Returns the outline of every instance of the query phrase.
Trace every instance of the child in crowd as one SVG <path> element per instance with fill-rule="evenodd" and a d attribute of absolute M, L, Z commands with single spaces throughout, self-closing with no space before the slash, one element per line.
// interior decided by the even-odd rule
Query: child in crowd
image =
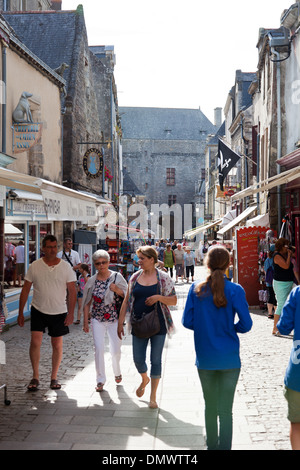
<path fill-rule="evenodd" d="M 83 263 L 82 263 L 79 268 L 80 273 L 81 273 L 77 281 L 77 295 L 78 305 L 77 320 L 73 323 L 77 325 L 80 324 L 80 320 L 82 312 L 82 301 L 84 288 L 87 281 L 90 276 L 90 269 L 88 265 Z"/>

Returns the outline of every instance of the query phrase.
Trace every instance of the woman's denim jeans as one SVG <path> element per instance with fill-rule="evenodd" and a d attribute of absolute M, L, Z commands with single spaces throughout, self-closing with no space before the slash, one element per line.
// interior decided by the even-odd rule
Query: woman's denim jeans
<path fill-rule="evenodd" d="M 146 373 L 148 369 L 146 362 L 146 352 L 149 341 L 151 346 L 150 357 L 151 366 L 150 375 L 153 378 L 161 378 L 162 362 L 162 353 L 166 336 L 167 335 L 155 335 L 150 338 L 139 338 L 132 334 L 133 353 L 133 357 L 135 365 L 139 373 Z"/>
<path fill-rule="evenodd" d="M 208 450 L 230 450 L 232 443 L 232 410 L 235 391 L 241 369 L 213 370 L 199 370 L 198 371 L 202 387 L 205 404 L 205 419 L 207 443 Z M 218 417 L 219 419 L 219 431 L 218 428 Z"/>

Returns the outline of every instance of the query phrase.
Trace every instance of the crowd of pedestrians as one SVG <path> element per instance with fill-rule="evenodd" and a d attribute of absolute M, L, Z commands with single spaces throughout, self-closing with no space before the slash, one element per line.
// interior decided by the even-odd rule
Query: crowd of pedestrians
<path fill-rule="evenodd" d="M 135 270 L 127 282 L 121 274 L 110 269 L 110 257 L 106 250 L 97 250 L 91 257 L 97 274 L 91 276 L 88 267 L 81 263 L 76 253 L 72 248 L 72 240 L 65 240 L 62 252 L 58 253 L 56 237 L 49 235 L 43 239 L 44 257 L 33 262 L 25 276 L 20 300 L 18 324 L 24 326 L 23 310 L 32 286 L 33 296 L 31 304 L 31 332 L 30 355 L 33 373 L 27 390 L 31 392 L 37 390 L 39 385 L 39 360 L 43 334 L 47 327 L 52 343 L 52 371 L 49 386 L 55 390 L 61 387 L 57 376 L 62 356 L 63 336 L 69 333 L 68 326 L 73 322 L 75 305 L 78 300 L 78 317 L 75 323 L 79 325 L 83 314 L 83 331 L 87 334 L 92 329 L 95 353 L 96 389 L 100 393 L 104 390 L 106 379 L 104 353 L 105 336 L 108 335 L 114 376 L 118 385 L 123 379 L 120 364 L 122 341 L 126 329 L 131 334 L 133 359 L 141 380 L 136 390 L 137 397 L 142 398 L 149 384 L 150 391 L 149 408 L 157 408 L 157 392 L 162 372 L 162 353 L 167 335 L 172 336 L 174 328 L 170 307 L 177 305 L 176 286 L 180 277 L 182 282 L 192 281 L 185 304 L 182 320 L 183 327 L 193 330 L 196 356 L 196 363 L 205 403 L 205 420 L 207 444 L 208 449 L 231 449 L 232 435 L 232 412 L 235 392 L 240 373 L 239 335 L 251 331 L 252 321 L 243 287 L 230 281 L 226 275 L 230 262 L 230 252 L 224 247 L 217 244 L 206 247 L 202 245 L 201 254 L 194 252 L 186 241 L 173 243 L 161 241 L 154 246 L 144 245 L 138 249 L 134 258 Z M 282 303 L 282 309 L 276 322 L 276 329 L 283 334 L 288 334 L 295 329 L 295 341 L 285 379 L 286 390 L 285 395 L 288 402 L 288 418 L 291 423 L 291 442 L 293 449 L 300 449 L 300 382 L 298 368 L 297 348 L 300 340 L 300 287 L 296 287 Z M 282 269 L 289 269 L 281 265 L 279 243 L 271 257 L 274 265 L 274 279 L 282 283 Z M 197 262 L 201 264 L 204 258 L 208 272 L 207 279 L 194 282 L 194 268 Z M 287 267 L 290 256 L 284 244 L 283 256 Z M 150 349 L 150 368 L 147 363 L 147 353 Z M 75 274 L 79 271 L 78 280 Z"/>

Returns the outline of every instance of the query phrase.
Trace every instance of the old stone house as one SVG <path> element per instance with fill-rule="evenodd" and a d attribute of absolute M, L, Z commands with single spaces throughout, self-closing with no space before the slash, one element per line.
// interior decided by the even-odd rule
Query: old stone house
<path fill-rule="evenodd" d="M 205 206 L 203 222 L 210 223 L 219 219 L 226 213 L 226 202 L 223 198 L 221 202 L 218 190 L 219 185 L 218 170 L 218 148 L 219 138 L 224 139 L 225 135 L 225 123 L 224 121 L 215 134 L 208 141 L 205 150 L 205 195 L 204 202 Z M 211 232 L 214 228 L 213 226 Z"/>
<path fill-rule="evenodd" d="M 296 2 L 283 12 L 280 19 L 280 27 L 275 29 L 260 28 L 257 46 L 258 52 L 258 67 L 255 78 L 250 86 L 249 91 L 252 96 L 253 119 L 252 124 L 252 152 L 257 164 L 256 181 L 253 177 L 253 183 L 232 197 L 232 202 L 247 204 L 252 201 L 257 203 L 257 211 L 260 216 L 268 215 L 269 219 L 269 226 L 277 232 L 278 236 L 285 236 L 296 248 L 295 258 L 298 271 L 300 264 L 300 187 L 299 178 L 300 170 L 299 147 L 299 52 L 300 2 Z"/>
<path fill-rule="evenodd" d="M 89 192 L 114 199 L 114 194 L 118 193 L 119 183 L 119 169 L 120 135 L 117 122 L 118 114 L 117 92 L 113 76 L 114 64 L 114 53 L 109 49 L 104 49 L 100 59 L 98 49 L 96 55 L 88 44 L 83 8 L 79 6 L 76 11 L 62 11 L 56 3 L 56 10 L 42 11 L 33 11 L 14 13 L 9 12 L 3 13 L 6 20 L 12 27 L 24 43 L 31 50 L 54 70 L 61 74 L 66 81 L 65 89 L 62 98 L 63 140 L 63 184 L 75 190 Z M 109 175 L 105 183 L 101 167 L 103 161 Z M 92 151 L 93 161 L 88 168 L 85 164 Z"/>
<path fill-rule="evenodd" d="M 123 165 L 139 190 L 140 194 L 144 194 L 149 215 L 155 214 L 157 220 L 153 221 L 152 228 L 158 225 L 166 227 L 166 231 L 159 234 L 168 238 L 181 238 L 184 230 L 192 227 L 195 223 L 195 194 L 198 190 L 199 180 L 205 167 L 204 152 L 208 135 L 215 133 L 215 127 L 203 113 L 200 109 L 185 109 L 120 107 L 123 137 L 122 141 L 123 157 Z M 177 214 L 175 212 L 165 216 L 170 218 L 164 223 L 164 211 L 154 212 L 163 205 L 167 208 L 174 207 L 179 209 Z M 175 226 L 178 230 L 176 234 L 174 230 Z M 188 226 L 184 224 L 184 218 Z"/>

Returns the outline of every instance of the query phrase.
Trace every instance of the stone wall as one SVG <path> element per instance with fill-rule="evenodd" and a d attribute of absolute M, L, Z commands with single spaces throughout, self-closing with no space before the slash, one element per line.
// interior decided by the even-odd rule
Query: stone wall
<path fill-rule="evenodd" d="M 190 203 L 194 201 L 195 191 L 195 185 L 198 181 L 201 174 L 201 169 L 205 167 L 205 159 L 204 154 L 205 142 L 197 141 L 155 141 L 149 140 L 141 141 L 123 139 L 122 143 L 123 147 L 123 165 L 127 170 L 138 188 L 141 194 L 145 194 L 145 199 L 148 205 L 168 203 L 168 195 L 176 195 L 176 202 L 181 205 Z M 169 186 L 166 180 L 167 168 L 175 168 L 175 185 Z"/>

